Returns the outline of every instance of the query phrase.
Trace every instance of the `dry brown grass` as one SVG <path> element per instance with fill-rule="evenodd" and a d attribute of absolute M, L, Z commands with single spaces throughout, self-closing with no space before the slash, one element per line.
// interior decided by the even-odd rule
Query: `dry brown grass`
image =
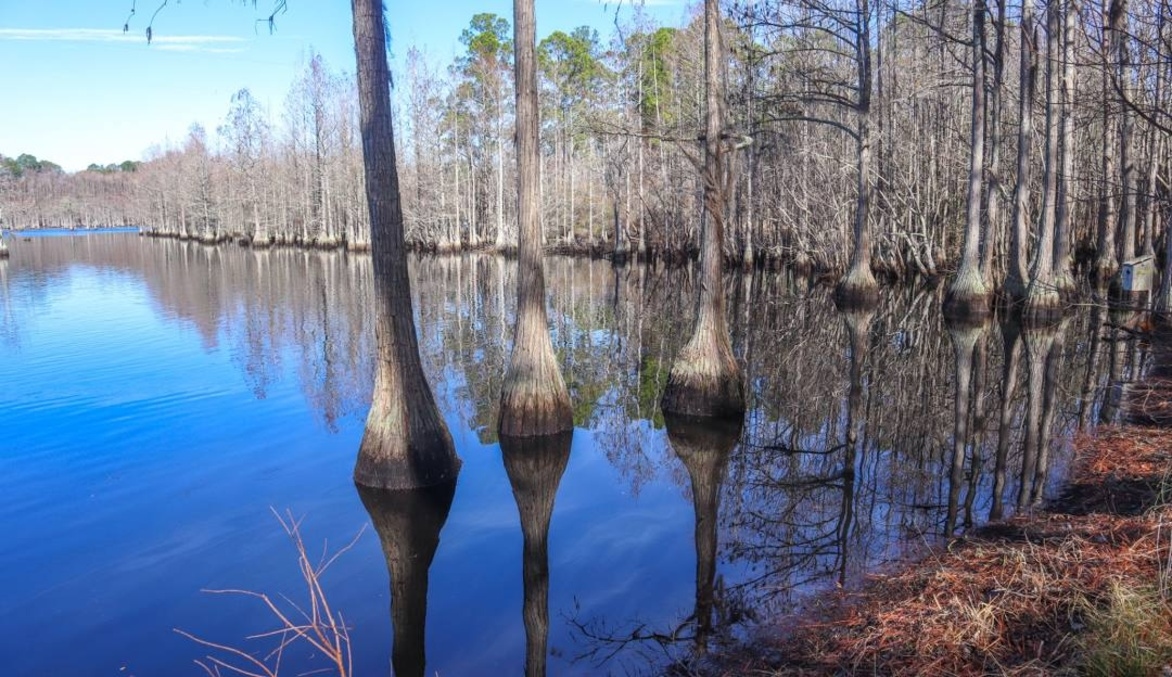
<path fill-rule="evenodd" d="M 1172 609 L 1169 605 L 1172 510 L 1162 498 L 1172 450 L 1172 430 L 1119 426 L 1076 440 L 1079 457 L 1071 490 L 1046 511 L 987 526 L 930 554 L 926 560 L 893 574 L 873 576 L 859 593 L 844 592 L 824 599 L 817 612 L 782 637 L 728 659 L 725 674 L 789 675 L 793 674 L 1032 675 L 1094 672 L 1098 674 L 1152 674 L 1172 660 Z"/>
<path fill-rule="evenodd" d="M 251 650 L 233 644 L 214 642 L 177 628 L 175 632 L 212 651 L 194 662 L 210 677 L 223 677 L 224 673 L 251 677 L 279 677 L 282 673 L 283 659 L 287 650 L 297 645 L 305 645 L 322 656 L 326 667 L 312 674 L 335 674 L 341 677 L 352 676 L 352 660 L 349 630 L 341 613 L 331 607 L 321 583 L 322 576 L 337 558 L 352 548 L 365 529 L 361 530 L 348 544 L 331 554 L 325 550 L 317 561 L 311 560 L 300 533 L 300 521 L 289 512 L 282 516 L 274 510 L 274 514 L 295 548 L 300 572 L 306 588 L 305 601 L 299 604 L 282 595 L 277 601 L 266 594 L 248 590 L 230 589 L 209 589 L 202 591 L 211 594 L 241 596 L 258 600 L 267 608 L 277 622 L 277 628 L 247 636 L 248 647 L 259 647 Z"/>

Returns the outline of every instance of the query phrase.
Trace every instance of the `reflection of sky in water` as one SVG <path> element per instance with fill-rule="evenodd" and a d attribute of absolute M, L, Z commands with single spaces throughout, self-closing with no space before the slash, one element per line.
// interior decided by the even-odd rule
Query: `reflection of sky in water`
<path fill-rule="evenodd" d="M 177 674 L 201 653 L 172 626 L 225 642 L 273 627 L 257 604 L 199 594 L 199 589 L 230 587 L 299 595 L 293 552 L 269 508 L 305 515 L 306 544 L 340 546 L 370 521 L 349 479 L 370 389 L 369 259 L 282 251 L 256 253 L 114 235 L 16 242 L 4 272 L 5 354 L 0 366 L 0 526 L 8 538 L 0 571 L 9 591 L 1 601 L 0 649 L 12 674 Z M 639 663 L 570 663 L 592 645 L 572 630 L 572 620 L 626 634 L 643 621 L 656 632 L 670 631 L 693 611 L 695 577 L 694 524 L 687 473 L 656 424 L 657 370 L 665 369 L 688 327 L 684 284 L 627 272 L 618 278 L 604 263 L 555 261 L 550 274 L 555 345 L 579 397 L 589 396 L 556 497 L 549 535 L 550 674 L 620 672 Z M 523 663 L 521 535 L 515 502 L 492 428 L 511 315 L 514 278 L 489 259 L 416 260 L 415 274 L 431 281 L 415 288 L 426 368 L 464 464 L 430 574 L 427 641 L 428 671 L 443 674 L 517 674 Z M 783 447 L 819 452 L 842 446 L 849 354 L 841 320 L 824 302 L 797 298 L 761 277 L 751 323 L 734 302 L 734 344 L 748 358 L 753 408 L 728 467 L 720 517 L 720 569 L 731 594 L 757 600 L 765 589 L 785 599 L 788 586 L 831 584 L 840 553 L 835 530 L 842 500 L 841 453 L 785 453 Z M 951 430 L 952 348 L 937 324 L 907 330 L 890 318 L 910 313 L 904 307 L 876 316 L 866 378 L 864 446 L 858 457 L 850 568 L 856 573 L 899 550 L 892 537 L 939 529 Z M 387 672 L 391 638 L 387 570 L 376 535 L 369 531 L 324 580 L 332 602 L 352 626 L 358 674 Z M 922 377 L 937 380 L 931 405 L 899 413 L 898 385 L 882 390 L 908 354 L 924 361 Z M 999 373 L 1000 332 L 989 328 L 991 393 Z M 994 443 L 998 401 L 993 397 L 984 455 Z M 987 511 L 988 475 L 981 475 L 976 509 Z M 1072 374 L 1059 393 L 1069 402 L 1078 384 Z M 786 338 L 805 322 L 808 346 Z M 1077 358 L 1086 348 L 1072 337 L 1067 346 Z M 942 347 L 929 358 L 921 355 L 925 344 Z"/>

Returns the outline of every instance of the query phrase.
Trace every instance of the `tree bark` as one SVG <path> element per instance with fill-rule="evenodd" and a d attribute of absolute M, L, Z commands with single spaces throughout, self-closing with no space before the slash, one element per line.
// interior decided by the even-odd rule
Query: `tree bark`
<path fill-rule="evenodd" d="M 989 148 L 988 177 L 985 195 L 984 234 L 981 257 L 981 272 L 987 286 L 994 285 L 994 256 L 1002 251 L 1001 246 L 1005 238 L 1001 204 L 1003 182 L 1001 170 L 1001 152 L 1003 146 L 1001 128 L 1004 93 L 1006 10 L 1007 0 L 995 0 L 996 16 L 994 23 L 993 77 L 989 100 L 989 115 L 986 127 Z"/>
<path fill-rule="evenodd" d="M 1024 302 L 1027 295 L 1029 275 L 1028 271 L 1030 186 L 1034 99 L 1037 69 L 1037 49 L 1032 2 L 1027 1 L 1022 4 L 1022 15 L 1019 30 L 1020 37 L 1019 68 L 1020 89 L 1019 104 L 1019 120 L 1016 182 L 1014 192 L 1013 220 L 1008 273 L 1005 292 L 1014 303 Z"/>
<path fill-rule="evenodd" d="M 871 82 L 870 5 L 868 0 L 856 0 L 857 30 L 855 37 L 858 97 L 855 113 L 857 121 L 856 151 L 857 155 L 857 188 L 854 231 L 854 245 L 847 274 L 836 287 L 836 301 L 840 307 L 870 307 L 878 302 L 878 287 L 871 268 L 871 232 L 869 220 L 869 212 L 873 190 L 871 175 L 872 153 L 871 122 Z"/>
<path fill-rule="evenodd" d="M 1108 46 L 1107 62 L 1102 70 L 1102 94 L 1104 103 L 1101 116 L 1104 132 L 1101 160 L 1101 176 L 1094 276 L 1097 283 L 1102 285 L 1113 279 L 1119 269 L 1117 250 L 1116 230 L 1118 226 L 1118 206 L 1116 190 L 1116 182 L 1118 177 L 1117 154 L 1119 146 L 1118 133 L 1118 119 L 1111 113 L 1114 96 L 1112 70 L 1117 62 L 1118 43 L 1106 16 L 1104 16 L 1104 37 Z"/>
<path fill-rule="evenodd" d="M 395 151 L 382 0 L 352 0 L 366 191 L 371 231 L 378 355 L 373 399 L 354 472 L 354 481 L 363 486 L 391 489 L 408 489 L 435 485 L 454 480 L 461 465 L 422 368 L 413 317 Z"/>
<path fill-rule="evenodd" d="M 516 437 L 552 434 L 572 430 L 573 424 L 569 394 L 554 354 L 547 319 L 539 205 L 539 170 L 537 80 L 536 73 L 534 0 L 514 0 L 514 27 L 516 114 L 516 146 L 518 177 L 518 204 L 519 245 L 517 303 L 517 315 L 512 352 L 501 395 L 499 434 Z"/>
<path fill-rule="evenodd" d="M 723 108 L 725 95 L 723 49 L 720 33 L 720 15 L 717 0 L 705 0 L 705 68 L 706 118 L 704 180 L 704 214 L 702 219 L 700 273 L 693 330 L 690 340 L 681 350 L 669 374 L 661 405 L 663 412 L 700 417 L 742 417 L 745 409 L 742 371 L 732 352 L 726 316 L 723 282 L 723 235 L 726 217 L 729 165 L 720 141 L 724 128 Z"/>
<path fill-rule="evenodd" d="M 1120 231 L 1119 254 L 1121 263 L 1134 258 L 1136 254 L 1136 205 L 1137 175 L 1134 147 L 1134 114 L 1126 102 L 1120 101 L 1121 110 L 1120 141 L 1119 149 L 1122 191 L 1120 210 Z M 1131 76 L 1128 71 L 1131 65 L 1129 38 L 1127 34 L 1127 10 L 1128 0 L 1111 0 L 1108 20 L 1116 52 L 1115 76 L 1118 90 L 1126 93 L 1131 91 Z M 1127 96 L 1128 99 L 1134 100 L 1134 96 Z"/>
<path fill-rule="evenodd" d="M 981 265 L 981 210 L 984 181 L 986 116 L 985 81 L 985 1 L 977 0 L 972 7 L 972 60 L 970 153 L 965 234 L 962 261 L 944 304 L 945 315 L 952 317 L 984 317 L 989 315 L 989 295 Z"/>
<path fill-rule="evenodd" d="M 1061 160 L 1057 198 L 1057 220 L 1055 228 L 1054 259 L 1054 284 L 1061 298 L 1068 299 L 1075 293 L 1076 289 L 1072 271 L 1071 252 L 1073 195 L 1074 143 L 1073 120 L 1075 88 L 1075 72 L 1073 46 L 1078 7 L 1076 0 L 1065 0 L 1061 53 L 1062 57 L 1060 139 Z"/>
<path fill-rule="evenodd" d="M 1025 314 L 1032 321 L 1046 321 L 1060 312 L 1061 301 L 1054 283 L 1053 270 L 1057 196 L 1058 188 L 1060 94 L 1055 86 L 1058 76 L 1057 67 L 1060 57 L 1061 3 L 1055 1 L 1047 7 L 1046 122 L 1045 160 L 1043 179 L 1043 207 L 1039 227 L 1038 243 L 1026 299 Z"/>

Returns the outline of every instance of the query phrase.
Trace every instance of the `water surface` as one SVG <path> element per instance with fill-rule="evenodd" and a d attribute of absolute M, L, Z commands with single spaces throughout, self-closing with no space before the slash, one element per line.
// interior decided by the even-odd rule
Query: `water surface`
<path fill-rule="evenodd" d="M 1032 504 L 1062 481 L 1072 431 L 1115 416 L 1119 387 L 1143 357 L 1131 343 L 1099 339 L 1103 310 L 1085 311 L 1050 329 L 1023 332 L 996 324 L 946 328 L 933 289 L 889 290 L 874 313 L 842 315 L 823 288 L 781 272 L 727 277 L 733 346 L 746 369 L 750 410 L 742 427 L 715 429 L 664 418 L 656 406 L 672 359 L 688 332 L 693 280 L 688 271 L 553 258 L 546 262 L 554 343 L 574 401 L 575 432 L 554 446 L 534 450 L 495 439 L 495 411 L 511 334 L 515 267 L 508 260 L 483 256 L 413 259 L 412 272 L 424 364 L 464 464 L 455 488 L 435 499 L 361 497 L 350 480 L 373 380 L 370 258 L 333 253 L 200 246 L 121 233 L 20 239 L 0 267 L 0 526 L 8 538 L 0 570 L 8 592 L 0 598 L 0 651 L 9 674 L 203 674 L 192 662 L 207 652 L 172 629 L 239 646 L 275 623 L 256 601 L 204 594 L 205 588 L 238 588 L 303 599 L 294 549 L 271 511 L 297 515 L 310 550 L 335 550 L 366 530 L 323 578 L 330 602 L 351 626 L 356 674 L 386 674 L 396 636 L 400 671 L 449 675 L 522 673 L 527 660 L 555 675 L 653 672 L 752 632 L 755 622 L 798 611 L 811 596 L 837 585 L 851 586 L 916 545 Z M 404 605 L 392 630 L 390 570 L 399 577 Z M 325 666 L 312 656 L 290 653 L 287 674 Z"/>

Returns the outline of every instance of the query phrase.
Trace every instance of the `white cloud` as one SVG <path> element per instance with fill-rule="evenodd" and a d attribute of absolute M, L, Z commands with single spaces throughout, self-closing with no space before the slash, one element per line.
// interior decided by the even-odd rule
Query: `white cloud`
<path fill-rule="evenodd" d="M 69 28 L 53 29 L 26 29 L 0 28 L 0 40 L 18 41 L 108 43 L 145 43 L 145 37 L 139 32 L 131 33 L 110 29 Z M 165 51 L 206 52 L 222 53 L 241 51 L 239 45 L 245 41 L 241 38 L 229 36 L 199 35 L 164 35 L 154 37 L 152 44 Z"/>

